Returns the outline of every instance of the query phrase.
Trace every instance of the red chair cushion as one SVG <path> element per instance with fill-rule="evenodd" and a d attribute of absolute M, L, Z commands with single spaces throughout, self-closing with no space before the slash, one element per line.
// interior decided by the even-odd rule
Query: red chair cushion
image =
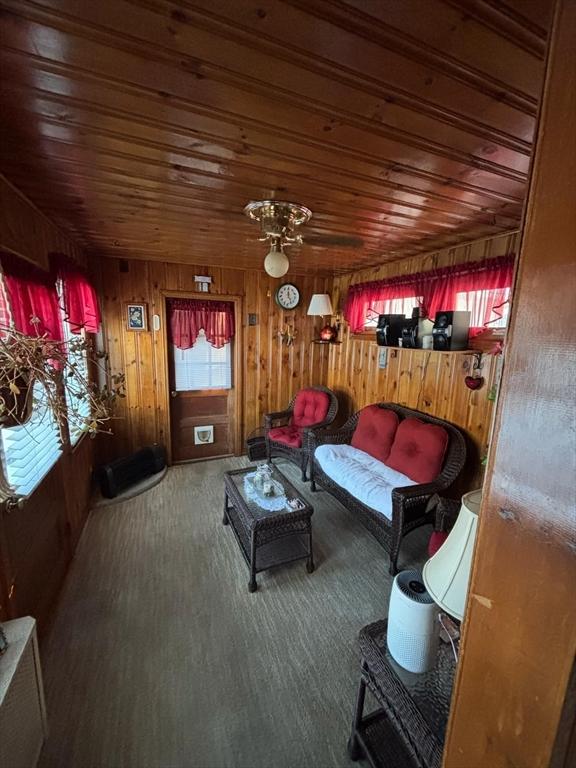
<path fill-rule="evenodd" d="M 439 550 L 448 537 L 448 533 L 444 532 L 438 532 L 434 531 L 431 535 L 428 545 L 428 556 L 431 557 Z"/>
<path fill-rule="evenodd" d="M 439 426 L 426 423 L 414 418 L 406 418 L 399 424 L 393 444 L 386 464 L 390 467 L 409 477 L 417 483 L 425 483 L 434 481 L 440 473 L 449 438 L 446 430 Z"/>
<path fill-rule="evenodd" d="M 299 428 L 308 427 L 323 421 L 328 413 L 330 402 L 330 397 L 326 392 L 310 389 L 303 389 L 298 392 L 295 400 L 291 422 L 292 425 Z"/>
<path fill-rule="evenodd" d="M 301 430 L 294 426 L 290 425 L 288 426 L 278 427 L 270 429 L 268 433 L 268 436 L 271 440 L 282 443 L 293 448 L 300 448 L 302 445 L 302 437 Z"/>
<path fill-rule="evenodd" d="M 358 423 L 352 437 L 351 445 L 383 462 L 387 461 L 399 421 L 397 414 L 392 410 L 381 408 L 376 405 L 370 405 L 361 410 Z"/>

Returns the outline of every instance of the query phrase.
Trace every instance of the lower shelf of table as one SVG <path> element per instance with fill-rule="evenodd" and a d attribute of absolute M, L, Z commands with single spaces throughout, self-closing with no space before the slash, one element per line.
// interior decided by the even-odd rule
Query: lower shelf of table
<path fill-rule="evenodd" d="M 356 736 L 360 749 L 356 756 L 349 754 L 354 759 L 366 759 L 372 768 L 421 768 L 421 763 L 409 751 L 406 744 L 401 739 L 395 726 L 391 723 L 382 708 L 364 717 L 357 731 Z"/>
<path fill-rule="evenodd" d="M 310 554 L 309 547 L 309 534 L 294 533 L 294 534 L 285 535 L 257 547 L 255 569 L 257 573 L 276 566 L 288 563 L 296 560 L 308 558 Z M 238 542 L 243 556 L 247 563 L 250 564 L 250 535 L 243 525 L 234 506 L 229 506 L 228 511 L 228 520 Z"/>

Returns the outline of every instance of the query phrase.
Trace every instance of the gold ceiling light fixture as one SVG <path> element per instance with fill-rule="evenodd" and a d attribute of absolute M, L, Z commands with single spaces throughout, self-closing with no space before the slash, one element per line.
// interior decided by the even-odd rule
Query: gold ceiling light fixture
<path fill-rule="evenodd" d="M 251 202 L 245 206 L 244 213 L 251 219 L 259 223 L 261 231 L 260 241 L 267 241 L 270 245 L 270 249 L 264 261 L 264 270 L 273 277 L 278 278 L 286 274 L 289 267 L 289 260 L 283 249 L 287 245 L 302 244 L 302 237 L 296 232 L 296 228 L 308 222 L 312 215 L 311 211 L 303 205 L 289 202 L 270 200 Z"/>
<path fill-rule="evenodd" d="M 363 239 L 358 236 L 317 231 L 303 236 L 296 230 L 308 222 L 312 216 L 311 210 L 301 204 L 275 200 L 254 201 L 245 206 L 244 213 L 252 220 L 256 221 L 260 224 L 261 234 L 259 240 L 270 243 L 270 249 L 264 261 L 265 271 L 273 277 L 279 278 L 287 273 L 289 266 L 289 260 L 283 249 L 287 246 L 302 246 L 342 248 L 362 248 L 364 244 Z"/>

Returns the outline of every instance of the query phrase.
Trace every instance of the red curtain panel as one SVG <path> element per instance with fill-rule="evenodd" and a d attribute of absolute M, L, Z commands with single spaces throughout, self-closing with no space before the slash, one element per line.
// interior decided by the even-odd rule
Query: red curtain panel
<path fill-rule="evenodd" d="M 167 305 L 171 338 L 176 347 L 184 350 L 193 347 L 200 331 L 204 331 L 207 341 L 216 348 L 221 348 L 233 338 L 235 330 L 234 307 L 232 302 L 179 299 L 168 299 Z"/>
<path fill-rule="evenodd" d="M 30 336 L 38 335 L 45 336 L 55 340 L 63 340 L 63 334 L 57 293 L 53 278 L 50 274 L 11 254 L 3 252 L 0 256 L 4 277 L 4 282 L 10 304 L 10 308 L 13 322 L 16 329 Z"/>
<path fill-rule="evenodd" d="M 70 259 L 62 254 L 51 254 L 50 260 L 55 279 L 60 279 L 62 283 L 65 318 L 69 324 L 71 332 L 77 334 L 83 329 L 91 333 L 97 333 L 100 323 L 100 311 L 96 292 L 84 271 L 80 268 Z"/>

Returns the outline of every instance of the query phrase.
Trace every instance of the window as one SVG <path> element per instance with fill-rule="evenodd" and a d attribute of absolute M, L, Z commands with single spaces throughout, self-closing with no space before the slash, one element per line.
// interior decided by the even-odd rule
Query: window
<path fill-rule="evenodd" d="M 71 325 L 66 318 L 66 313 L 64 309 L 64 285 L 61 279 L 57 281 L 56 287 L 61 307 L 61 320 L 68 361 L 67 368 L 64 373 L 66 384 L 64 388 L 67 412 L 68 429 L 71 446 L 76 445 L 84 433 L 83 428 L 90 414 L 90 404 L 87 394 L 90 379 L 87 350 L 80 347 L 86 339 L 86 333 L 84 329 L 76 333 L 72 333 Z M 72 367 L 75 373 L 74 379 L 65 377 Z"/>
<path fill-rule="evenodd" d="M 89 374 L 87 353 L 86 349 L 78 348 L 85 338 L 84 330 L 80 335 L 72 334 L 68 323 L 63 321 L 64 333 L 68 347 L 67 351 L 68 363 L 67 369 L 73 366 L 76 374 L 73 380 L 67 378 L 67 386 L 65 386 L 65 396 L 68 415 L 68 423 L 70 442 L 73 447 L 78 442 L 83 433 L 82 429 L 90 415 L 90 404 L 87 394 L 87 388 L 89 384 Z M 84 382 L 86 386 L 79 386 Z"/>
<path fill-rule="evenodd" d="M 377 313 L 403 313 L 409 315 L 415 301 L 430 319 L 434 319 L 437 312 L 447 310 L 462 310 L 471 312 L 470 333 L 475 335 L 488 329 L 505 327 L 508 314 L 508 305 L 514 273 L 514 254 L 479 260 L 441 268 L 368 282 L 352 284 L 349 288 L 344 306 L 344 315 L 352 333 L 374 326 Z"/>
<path fill-rule="evenodd" d="M 5 337 L 6 332 L 1 330 L 3 328 L 9 328 L 12 324 L 12 319 L 10 310 L 10 306 L 8 301 L 5 287 L 3 274 L 0 271 L 0 337 Z"/>
<path fill-rule="evenodd" d="M 456 296 L 456 309 L 471 312 L 470 326 L 480 328 L 506 328 L 508 320 L 510 305 L 510 288 L 500 288 L 459 292 Z"/>
<path fill-rule="evenodd" d="M 45 392 L 41 384 L 35 383 L 33 390 L 34 403 L 30 419 L 23 425 L 0 429 L 0 440 L 4 474 L 9 485 L 20 495 L 29 495 L 45 476 L 58 459 L 62 452 L 59 429 L 51 410 L 47 405 Z"/>
<path fill-rule="evenodd" d="M 368 316 L 364 325 L 365 329 L 377 328 L 378 316 L 381 314 L 402 314 L 411 318 L 413 308 L 420 306 L 418 297 L 414 296 L 413 297 L 390 299 L 380 302 L 376 302 L 371 309 L 367 312 Z"/>
<path fill-rule="evenodd" d="M 193 347 L 185 350 L 179 349 L 173 344 L 175 380 L 175 391 L 185 391 L 211 389 L 228 389 L 232 387 L 231 343 L 229 342 L 219 349 L 212 346 L 206 339 L 204 331 L 200 331 Z"/>

